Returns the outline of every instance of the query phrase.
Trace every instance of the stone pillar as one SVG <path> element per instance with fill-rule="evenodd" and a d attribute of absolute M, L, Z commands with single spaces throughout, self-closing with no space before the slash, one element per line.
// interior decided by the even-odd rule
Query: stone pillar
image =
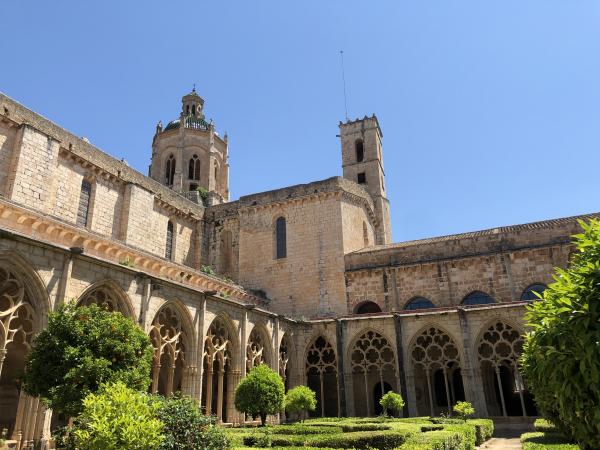
<path fill-rule="evenodd" d="M 471 341 L 469 323 L 467 317 L 467 311 L 463 308 L 458 307 L 458 312 L 465 358 L 461 365 L 462 367 L 461 373 L 463 378 L 466 400 L 471 402 L 476 410 L 476 414 L 481 417 L 488 417 L 488 413 L 486 404 L 480 365 L 475 366 L 477 359 L 473 352 L 473 345 Z"/>
<path fill-rule="evenodd" d="M 205 411 L 206 415 L 210 415 L 212 412 L 212 394 L 213 390 L 212 386 L 213 382 L 212 377 L 213 379 L 213 367 L 212 358 L 209 358 L 208 360 L 206 388 L 206 397 L 205 406 L 206 410 Z"/>
<path fill-rule="evenodd" d="M 273 350 L 273 357 L 272 368 L 275 372 L 279 374 L 279 367 L 280 363 L 279 359 L 279 319 L 277 316 L 274 320 L 274 326 L 273 336 L 272 340 L 274 341 L 272 346 Z"/>
<path fill-rule="evenodd" d="M 198 336 L 197 345 L 197 366 L 195 382 L 195 397 L 199 405 L 201 405 L 204 362 L 204 345 L 205 337 L 207 332 L 205 323 L 206 311 L 206 298 L 203 297 L 200 304 L 198 315 L 198 319 L 197 332 Z"/>
<path fill-rule="evenodd" d="M 73 256 L 71 252 L 70 252 L 66 254 L 65 253 L 58 289 L 56 301 L 55 308 L 64 303 L 67 295 L 69 291 L 69 286 L 72 273 L 73 263 Z"/>
<path fill-rule="evenodd" d="M 398 363 L 397 371 L 398 377 L 397 382 L 399 386 L 400 395 L 405 399 L 405 404 L 402 411 L 402 417 L 408 417 L 409 415 L 416 415 L 416 411 L 409 411 L 409 405 L 412 401 L 416 407 L 416 400 L 412 391 L 409 398 L 407 379 L 404 366 L 404 355 L 402 331 L 401 315 L 395 314 L 394 319 L 397 364 Z M 411 384 L 414 388 L 414 379 Z"/>
<path fill-rule="evenodd" d="M 151 295 L 151 283 L 152 279 L 144 273 L 140 272 L 138 276 L 142 281 L 143 285 L 143 289 L 141 303 L 140 314 L 138 319 L 138 323 L 146 332 L 147 328 L 146 320 L 147 322 L 147 313 L 150 301 Z"/>
<path fill-rule="evenodd" d="M 338 402 L 339 407 L 338 410 L 338 416 L 347 416 L 347 408 L 346 393 L 344 372 L 344 344 L 346 323 L 345 323 L 338 319 L 336 322 L 336 336 L 337 358 Z"/>

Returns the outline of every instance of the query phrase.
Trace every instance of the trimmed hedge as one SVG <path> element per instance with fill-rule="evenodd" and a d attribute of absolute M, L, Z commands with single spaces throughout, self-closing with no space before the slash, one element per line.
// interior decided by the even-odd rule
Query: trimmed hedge
<path fill-rule="evenodd" d="M 559 432 L 556 426 L 551 422 L 545 419 L 536 419 L 534 423 L 534 428 L 536 431 L 543 432 L 552 432 L 559 433 Z"/>
<path fill-rule="evenodd" d="M 580 450 L 580 448 L 577 444 L 571 443 L 561 434 L 552 432 L 532 432 L 523 434 L 520 439 L 523 446 L 523 450 Z"/>
<path fill-rule="evenodd" d="M 465 437 L 458 432 L 441 430 L 439 431 L 432 431 L 412 436 L 403 445 L 399 447 L 399 450 L 452 450 L 465 448 L 464 445 Z"/>
<path fill-rule="evenodd" d="M 295 424 L 293 425 L 282 425 L 268 428 L 272 433 L 277 435 L 281 434 L 296 435 L 306 435 L 323 434 L 340 433 L 343 431 L 347 431 L 345 426 L 330 425 L 332 426 L 324 425 L 307 425 Z"/>
<path fill-rule="evenodd" d="M 462 450 L 475 450 L 476 436 L 475 426 L 464 422 L 461 424 L 449 424 L 444 427 L 444 431 L 453 431 L 461 434 L 464 439 L 461 446 L 456 448 Z"/>
<path fill-rule="evenodd" d="M 475 439 L 476 437 L 475 445 L 479 446 L 484 442 L 488 440 L 492 437 L 494 430 L 494 425 L 492 419 L 467 419 L 467 424 L 475 426 Z"/>
<path fill-rule="evenodd" d="M 306 444 L 310 446 L 323 447 L 364 449 L 375 448 L 382 450 L 392 450 L 402 445 L 411 434 L 392 431 L 376 431 L 372 432 L 357 432 L 334 435 L 326 435 L 316 436 L 307 440 Z"/>

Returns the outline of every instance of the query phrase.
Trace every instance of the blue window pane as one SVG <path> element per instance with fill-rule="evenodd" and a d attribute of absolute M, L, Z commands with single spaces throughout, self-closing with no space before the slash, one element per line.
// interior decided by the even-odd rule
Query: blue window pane
<path fill-rule="evenodd" d="M 538 300 L 539 298 L 535 293 L 543 294 L 547 287 L 546 285 L 542 284 L 536 284 L 529 286 L 523 293 L 521 297 L 522 302 L 523 301 L 531 301 Z"/>
<path fill-rule="evenodd" d="M 462 303 L 464 305 L 473 305 L 488 304 L 495 303 L 494 299 L 487 294 L 483 292 L 474 292 L 465 297 Z"/>
<path fill-rule="evenodd" d="M 412 300 L 405 306 L 405 310 L 415 310 L 422 309 L 435 308 L 435 305 L 429 300 L 425 298 L 421 297 L 417 297 Z"/>

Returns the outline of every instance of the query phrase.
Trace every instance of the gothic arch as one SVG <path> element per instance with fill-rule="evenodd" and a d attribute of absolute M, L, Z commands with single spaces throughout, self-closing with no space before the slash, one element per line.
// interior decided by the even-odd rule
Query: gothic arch
<path fill-rule="evenodd" d="M 149 335 L 154 348 L 152 375 L 152 392 L 168 396 L 178 391 L 188 394 L 189 388 L 189 367 L 194 361 L 195 348 L 194 329 L 186 307 L 177 300 L 171 300 L 162 305 L 153 319 Z"/>
<path fill-rule="evenodd" d="M 527 390 L 520 372 L 520 357 L 524 343 L 523 332 L 522 328 L 511 321 L 498 317 L 487 322 L 479 334 L 476 344 L 475 353 L 478 359 L 487 408 L 491 416 L 522 416 L 535 415 L 536 412 L 532 397 Z"/>
<path fill-rule="evenodd" d="M 354 395 L 355 413 L 360 416 L 369 416 L 381 412 L 379 406 L 379 400 L 384 393 L 385 386 L 395 386 L 397 392 L 400 387 L 396 385 L 397 375 L 396 353 L 393 347 L 394 341 L 388 339 L 383 333 L 370 328 L 363 330 L 356 334 L 347 350 L 352 373 L 352 379 Z M 374 389 L 379 386 L 379 390 Z"/>
<path fill-rule="evenodd" d="M 251 328 L 246 345 L 246 370 L 247 374 L 254 366 L 264 363 L 270 366 L 273 366 L 272 348 L 270 336 L 264 323 L 258 323 Z"/>
<path fill-rule="evenodd" d="M 291 380 L 289 376 L 293 373 L 292 369 L 294 366 L 295 354 L 293 342 L 291 335 L 291 333 L 287 331 L 283 333 L 278 345 L 279 373 L 283 380 L 286 393 L 289 389 Z"/>
<path fill-rule="evenodd" d="M 305 354 L 307 385 L 317 393 L 317 410 L 314 412 L 322 417 L 329 416 L 340 416 L 338 389 L 337 353 L 331 342 L 333 341 L 328 341 L 324 334 L 319 334 L 311 340 Z"/>
<path fill-rule="evenodd" d="M 2 402 L 0 409 L 0 427 L 8 429 L 8 436 L 14 438 L 27 435 L 37 439 L 41 437 L 42 430 L 35 431 L 36 422 L 46 409 L 37 401 L 18 389 L 18 376 L 25 366 L 26 357 L 31 348 L 33 338 L 46 324 L 50 303 L 44 284 L 36 271 L 26 260 L 17 253 L 12 251 L 0 254 L 0 398 Z M 22 409 L 24 413 L 17 415 L 17 411 Z"/>
<path fill-rule="evenodd" d="M 113 280 L 107 279 L 95 283 L 90 286 L 82 293 L 77 301 L 77 305 L 83 305 L 96 304 L 100 306 L 105 306 L 108 310 L 121 312 L 125 316 L 135 320 L 135 313 L 130 299 L 126 292 Z"/>
<path fill-rule="evenodd" d="M 464 358 L 461 350 L 450 333 L 437 324 L 431 324 L 422 328 L 412 339 L 409 348 L 409 355 L 413 369 L 414 381 L 418 414 L 434 416 L 447 412 L 456 401 L 464 400 L 464 388 L 461 371 L 461 362 Z"/>

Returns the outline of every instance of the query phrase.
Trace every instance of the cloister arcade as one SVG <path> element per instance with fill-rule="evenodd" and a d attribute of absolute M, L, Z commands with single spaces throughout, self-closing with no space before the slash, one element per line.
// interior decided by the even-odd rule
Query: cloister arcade
<path fill-rule="evenodd" d="M 306 353 L 306 368 L 307 386 L 316 392 L 317 402 L 317 407 L 313 415 L 324 417 L 327 416 L 336 416 L 340 413 L 339 396 L 339 379 L 336 352 L 331 343 L 324 336 L 318 336 L 313 340 Z"/>

